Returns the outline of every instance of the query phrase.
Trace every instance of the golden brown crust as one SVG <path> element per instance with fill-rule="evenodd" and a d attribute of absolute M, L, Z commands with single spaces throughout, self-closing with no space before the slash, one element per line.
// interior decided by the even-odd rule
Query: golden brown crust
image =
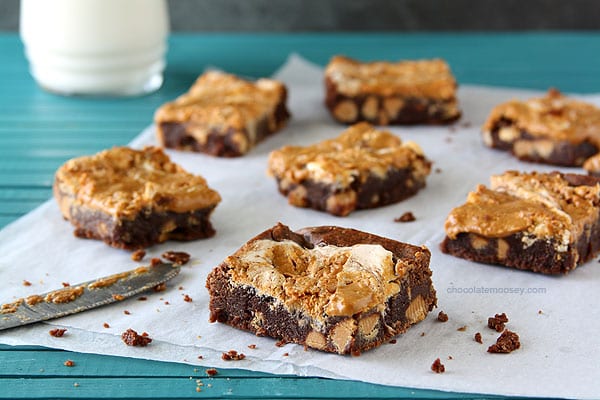
<path fill-rule="evenodd" d="M 105 213 L 117 218 L 133 219 L 137 214 L 145 210 L 151 210 L 155 212 L 184 212 L 215 207 L 220 201 L 219 194 L 208 187 L 204 178 L 187 172 L 180 166 L 170 161 L 168 156 L 159 148 L 147 147 L 142 150 L 136 150 L 125 147 L 116 147 L 94 155 L 76 158 L 68 161 L 58 169 L 55 178 L 55 192 L 61 210 L 66 219 L 70 219 L 71 209 L 80 207 Z"/>
<path fill-rule="evenodd" d="M 334 56 L 326 68 L 325 77 L 335 84 L 338 92 L 349 97 L 372 94 L 384 97 L 394 96 L 450 100 L 456 97 L 456 82 L 447 63 L 440 59 L 409 61 L 402 61 L 394 63 L 381 61 L 373 62 L 361 62 L 342 56 Z"/>
<path fill-rule="evenodd" d="M 402 142 L 400 138 L 387 131 L 380 131 L 367 123 L 360 123 L 350 127 L 336 138 L 328 140 L 306 147 L 296 146 L 287 146 L 272 152 L 269 157 L 268 172 L 280 180 L 290 184 L 296 184 L 308 179 L 313 181 L 334 184 L 340 188 L 348 187 L 356 180 L 362 183 L 366 181 L 369 176 L 373 174 L 379 177 L 384 177 L 390 168 L 402 169 L 413 166 L 415 178 L 423 179 L 430 173 L 430 163 L 426 160 L 420 147 L 414 142 Z"/>
<path fill-rule="evenodd" d="M 538 138 L 546 138 L 558 141 L 567 141 L 574 144 L 589 142 L 600 148 L 600 108 L 588 103 L 576 100 L 563 95 L 556 90 L 550 89 L 545 96 L 524 101 L 514 100 L 496 106 L 491 112 L 482 129 L 486 132 L 491 132 L 497 126 L 500 121 L 511 121 L 513 125 L 509 128 L 514 130 L 512 136 L 508 131 L 504 135 L 517 137 L 521 131 L 525 132 L 529 135 Z"/>
<path fill-rule="evenodd" d="M 503 174 L 491 177 L 491 190 L 480 184 L 476 191 L 470 193 L 465 204 L 452 210 L 445 223 L 445 229 L 449 239 L 455 239 L 461 233 L 473 233 L 490 238 L 501 238 L 517 233 L 523 233 L 524 240 L 553 239 L 557 246 L 557 251 L 565 251 L 579 236 L 587 226 L 591 226 L 598 218 L 600 199 L 600 187 L 599 183 L 584 182 L 574 185 L 567 175 L 559 173 L 521 173 L 514 171 L 508 171 Z"/>

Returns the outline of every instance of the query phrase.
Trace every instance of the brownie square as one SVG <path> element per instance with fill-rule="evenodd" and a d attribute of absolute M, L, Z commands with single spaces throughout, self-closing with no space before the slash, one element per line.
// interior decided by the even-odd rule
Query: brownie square
<path fill-rule="evenodd" d="M 453 209 L 449 214 L 445 223 L 446 238 L 440 246 L 443 252 L 474 261 L 499 265 L 548 274 L 565 274 L 594 257 L 600 249 L 600 179 L 589 176 L 556 172 L 548 173 L 508 171 L 500 175 L 492 176 L 490 188 L 480 185 L 468 195 L 466 203 Z"/>
<path fill-rule="evenodd" d="M 282 128 L 290 117 L 286 106 L 287 90 L 283 84 L 275 80 L 267 79 L 260 79 L 254 82 L 247 81 L 233 75 L 212 71 L 200 76 L 187 93 L 182 95 L 174 101 L 165 104 L 159 108 L 155 114 L 158 140 L 164 147 L 205 153 L 221 157 L 235 157 L 244 155 L 259 142 Z"/>
<path fill-rule="evenodd" d="M 341 56 L 334 56 L 325 69 L 326 105 L 335 120 L 342 123 L 351 124 L 360 121 L 367 121 L 377 125 L 408 124 L 446 124 L 457 120 L 461 115 L 456 96 L 457 83 L 447 63 L 440 59 L 392 62 L 362 62 Z"/>
<path fill-rule="evenodd" d="M 290 204 L 300 207 L 309 207 L 339 216 L 345 216 L 357 209 L 364 209 L 378 207 L 398 202 L 413 195 L 426 185 L 425 181 L 431 170 L 431 163 L 425 157 L 420 147 L 415 142 L 404 142 L 390 132 L 376 130 L 370 123 L 363 122 L 350 127 L 338 137 L 305 147 L 297 146 L 285 146 L 270 153 L 267 172 L 276 178 L 279 191 L 288 198 Z"/>
<path fill-rule="evenodd" d="M 522 160 L 564 166 L 581 166 L 586 159 L 599 152 L 600 148 L 600 109 L 593 105 L 567 97 L 554 89 L 550 89 L 544 97 L 530 99 L 525 101 L 513 100 L 496 106 L 491 112 L 482 129 L 483 141 L 489 147 L 512 152 L 514 156 Z"/>
<path fill-rule="evenodd" d="M 286 225 L 278 224 L 250 240 L 209 274 L 206 285 L 210 294 L 210 322 L 216 321 L 263 336 L 268 336 L 284 342 L 295 343 L 327 352 L 358 355 L 406 331 L 411 325 L 423 320 L 436 304 L 436 293 L 433 286 L 429 267 L 430 253 L 427 248 L 410 245 L 356 230 L 332 226 L 306 228 L 293 232 Z"/>
<path fill-rule="evenodd" d="M 188 173 L 180 166 L 170 161 L 169 157 L 158 148 L 147 147 L 142 150 L 136 150 L 124 147 L 116 147 L 94 155 L 76 158 L 68 161 L 55 173 L 54 194 L 64 218 L 71 221 L 75 228 L 75 236 L 102 240 L 113 247 L 127 249 L 139 249 L 169 240 L 190 240 L 211 237 L 215 232 L 209 220 L 210 215 L 221 199 L 218 193 L 208 187 L 203 177 Z"/>

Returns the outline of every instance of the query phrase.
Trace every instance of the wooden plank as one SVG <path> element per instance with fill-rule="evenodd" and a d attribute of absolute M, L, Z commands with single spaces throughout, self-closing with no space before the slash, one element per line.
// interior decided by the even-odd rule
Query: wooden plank
<path fill-rule="evenodd" d="M 234 398 L 257 399 L 271 398 L 288 399 L 357 399 L 363 398 L 378 399 L 401 398 L 428 399 L 439 399 L 458 398 L 462 399 L 483 398 L 483 396 L 424 390 L 418 390 L 374 385 L 355 381 L 335 381 L 317 378 L 263 377 L 245 379 L 193 376 L 185 378 L 173 378 L 167 377 L 105 378 L 99 379 L 78 376 L 74 370 L 71 377 L 20 379 L 0 378 L 0 399 L 15 399 L 30 398 L 32 393 L 44 393 L 44 398 L 140 399 Z M 76 370 L 76 367 L 64 369 Z M 334 383 L 336 388 L 331 390 Z"/>

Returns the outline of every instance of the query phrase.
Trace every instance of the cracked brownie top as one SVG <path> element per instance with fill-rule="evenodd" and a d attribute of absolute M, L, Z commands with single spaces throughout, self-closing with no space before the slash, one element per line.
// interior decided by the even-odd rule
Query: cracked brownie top
<path fill-rule="evenodd" d="M 390 168 L 400 169 L 409 167 L 414 168 L 414 175 L 419 178 L 427 176 L 430 171 L 430 162 L 424 157 L 423 152 L 419 145 L 413 142 L 402 142 L 400 138 L 387 131 L 380 131 L 367 123 L 359 123 L 348 128 L 338 138 L 330 139 L 307 147 L 295 146 L 286 146 L 271 153 L 269 157 L 269 173 L 280 179 L 284 178 L 289 181 L 299 183 L 308 179 L 319 182 L 346 187 L 356 180 L 365 181 L 369 175 L 373 174 L 381 178 L 385 177 Z"/>
<path fill-rule="evenodd" d="M 180 166 L 170 161 L 169 157 L 159 148 L 147 147 L 142 150 L 136 150 L 125 147 L 116 147 L 91 156 L 80 157 L 68 161 L 56 172 L 55 190 L 61 191 L 63 201 L 60 207 L 82 206 L 108 213 L 117 217 L 133 217 L 138 213 L 145 210 L 183 212 L 215 207 L 220 201 L 219 194 L 208 187 L 204 178 L 187 172 Z"/>
<path fill-rule="evenodd" d="M 274 108 L 287 97 L 287 90 L 283 84 L 275 80 L 265 78 L 252 82 L 237 77 L 233 75 L 215 71 L 210 71 L 201 75 L 187 92 L 175 100 L 165 104 L 158 109 L 155 115 L 155 123 L 170 122 L 191 122 L 210 126 L 229 127 L 240 130 L 245 128 L 272 113 Z"/>
<path fill-rule="evenodd" d="M 453 209 L 446 220 L 445 227 L 448 237 L 455 239 L 458 234 L 465 232 L 475 233 L 482 236 L 499 238 L 518 233 L 524 233 L 523 240 L 555 239 L 558 251 L 566 251 L 567 247 L 577 239 L 587 225 L 591 224 L 599 217 L 600 187 L 597 180 L 581 175 L 554 173 L 522 173 L 514 171 L 508 171 L 503 174 L 491 177 L 491 190 L 480 184 L 476 190 L 470 193 L 465 204 Z"/>
<path fill-rule="evenodd" d="M 366 94 L 373 94 L 381 96 L 396 96 L 439 99 L 444 100 L 450 100 L 455 98 L 457 84 L 447 63 L 441 59 L 406 61 L 402 61 L 394 63 L 381 61 L 375 62 L 361 62 L 342 56 L 334 56 L 325 70 L 325 77 L 335 84 L 339 92 L 350 97 Z"/>
<path fill-rule="evenodd" d="M 510 124 L 517 133 L 523 131 L 534 137 L 546 137 L 557 140 L 563 140 L 573 143 L 590 142 L 600 148 L 600 108 L 588 103 L 570 98 L 565 96 L 555 89 L 550 89 L 545 96 L 524 101 L 518 100 L 512 100 L 497 106 L 492 110 L 483 127 L 483 131 L 492 131 L 500 121 Z"/>

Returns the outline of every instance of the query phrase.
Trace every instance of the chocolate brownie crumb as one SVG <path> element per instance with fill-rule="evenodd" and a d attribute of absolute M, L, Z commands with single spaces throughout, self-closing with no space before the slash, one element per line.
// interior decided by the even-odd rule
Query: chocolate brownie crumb
<path fill-rule="evenodd" d="M 126 315 L 130 315 L 131 314 L 128 310 L 124 310 L 123 313 Z"/>
<path fill-rule="evenodd" d="M 27 280 L 23 280 L 23 286 L 30 286 L 33 284 Z"/>
<path fill-rule="evenodd" d="M 280 340 L 275 343 L 275 345 L 278 347 L 282 347 L 286 345 L 288 343 L 284 340 Z"/>
<path fill-rule="evenodd" d="M 457 327 L 457 331 L 463 332 L 467 330 L 467 326 L 465 325 L 463 326 L 462 326 L 458 328 Z"/>
<path fill-rule="evenodd" d="M 110 325 L 108 323 L 104 322 L 103 325 L 104 328 L 110 328 Z"/>
<path fill-rule="evenodd" d="M 423 337 L 427 334 L 425 332 L 421 332 L 420 336 Z"/>
<path fill-rule="evenodd" d="M 62 282 L 62 286 L 65 287 L 70 287 L 70 283 L 68 282 Z"/>
<path fill-rule="evenodd" d="M 441 363 L 440 358 L 437 358 L 433 363 L 431 366 L 431 370 L 436 373 L 444 373 L 445 371 L 445 366 Z"/>
<path fill-rule="evenodd" d="M 416 220 L 416 218 L 412 212 L 409 211 L 404 213 L 401 216 L 394 219 L 394 222 L 412 222 Z"/>
<path fill-rule="evenodd" d="M 538 310 L 538 314 L 543 314 L 543 312 L 540 308 L 540 310 Z"/>
<path fill-rule="evenodd" d="M 229 350 L 227 353 L 223 352 L 221 358 L 225 361 L 237 361 L 245 359 L 245 354 L 241 353 L 236 352 L 238 351 L 233 350 Z"/>
<path fill-rule="evenodd" d="M 442 311 L 440 311 L 438 315 L 437 320 L 441 322 L 447 322 L 448 320 L 448 315 Z"/>
<path fill-rule="evenodd" d="M 453 358 L 450 354 L 448 357 L 448 360 L 453 360 Z"/>
<path fill-rule="evenodd" d="M 64 365 L 68 367 L 71 367 L 75 366 L 75 362 L 69 359 L 64 362 Z"/>
<path fill-rule="evenodd" d="M 204 356 L 200 355 L 196 358 L 201 359 L 203 359 L 203 357 Z"/>
<path fill-rule="evenodd" d="M 214 368 L 208 368 L 210 369 L 206 369 L 205 372 L 208 376 L 214 376 L 218 374 L 218 370 Z"/>
<path fill-rule="evenodd" d="M 58 329 L 53 329 L 49 331 L 49 334 L 54 337 L 62 337 L 67 330 L 68 329 L 62 329 L 56 328 Z"/>
<path fill-rule="evenodd" d="M 481 344 L 483 344 L 482 337 L 480 332 L 476 332 L 478 333 L 475 333 L 474 338 L 475 341 Z"/>
<path fill-rule="evenodd" d="M 501 313 L 503 314 L 497 314 L 496 313 L 494 317 L 489 317 L 488 320 L 488 327 L 492 329 L 494 329 L 498 332 L 502 332 L 503 331 L 505 327 L 505 323 L 507 323 L 508 319 L 505 313 Z"/>
<path fill-rule="evenodd" d="M 142 260 L 145 256 L 146 255 L 146 251 L 143 249 L 139 249 L 132 253 L 131 258 L 134 261 L 138 262 Z"/>
<path fill-rule="evenodd" d="M 159 259 L 161 258 L 156 258 L 156 257 L 151 259 L 150 264 L 151 267 L 154 267 L 162 263 L 163 262 Z"/>
<path fill-rule="evenodd" d="M 126 331 L 122 333 L 121 338 L 124 343 L 129 346 L 133 346 L 144 347 L 153 341 L 145 331 L 141 336 L 134 330 L 130 328 Z"/>
<path fill-rule="evenodd" d="M 194 300 L 187 294 L 185 294 L 183 298 L 184 301 L 187 302 L 191 302 Z"/>
<path fill-rule="evenodd" d="M 139 301 L 146 301 L 147 299 L 147 297 L 146 296 L 142 296 L 137 299 Z"/>
<path fill-rule="evenodd" d="M 498 338 L 495 344 L 489 346 L 487 351 L 490 353 L 509 353 L 521 347 L 520 346 L 519 335 L 507 329 L 506 329 Z"/>
<path fill-rule="evenodd" d="M 436 168 L 435 167 L 434 172 L 438 174 L 442 172 L 442 169 L 440 168 Z"/>
<path fill-rule="evenodd" d="M 185 252 L 167 251 L 162 254 L 161 257 L 171 262 L 175 265 L 184 265 L 188 263 L 190 259 L 191 255 Z"/>
<path fill-rule="evenodd" d="M 166 283 L 163 282 L 155 286 L 153 289 L 156 292 L 161 292 L 166 290 Z"/>
<path fill-rule="evenodd" d="M 397 342 L 397 340 L 396 339 L 392 339 L 387 343 L 392 344 L 396 344 Z"/>
<path fill-rule="evenodd" d="M 183 286 L 179 286 L 178 289 L 179 290 L 184 290 L 184 287 Z"/>
<path fill-rule="evenodd" d="M 256 344 L 251 344 L 247 346 L 249 349 L 255 349 L 257 348 Z"/>

